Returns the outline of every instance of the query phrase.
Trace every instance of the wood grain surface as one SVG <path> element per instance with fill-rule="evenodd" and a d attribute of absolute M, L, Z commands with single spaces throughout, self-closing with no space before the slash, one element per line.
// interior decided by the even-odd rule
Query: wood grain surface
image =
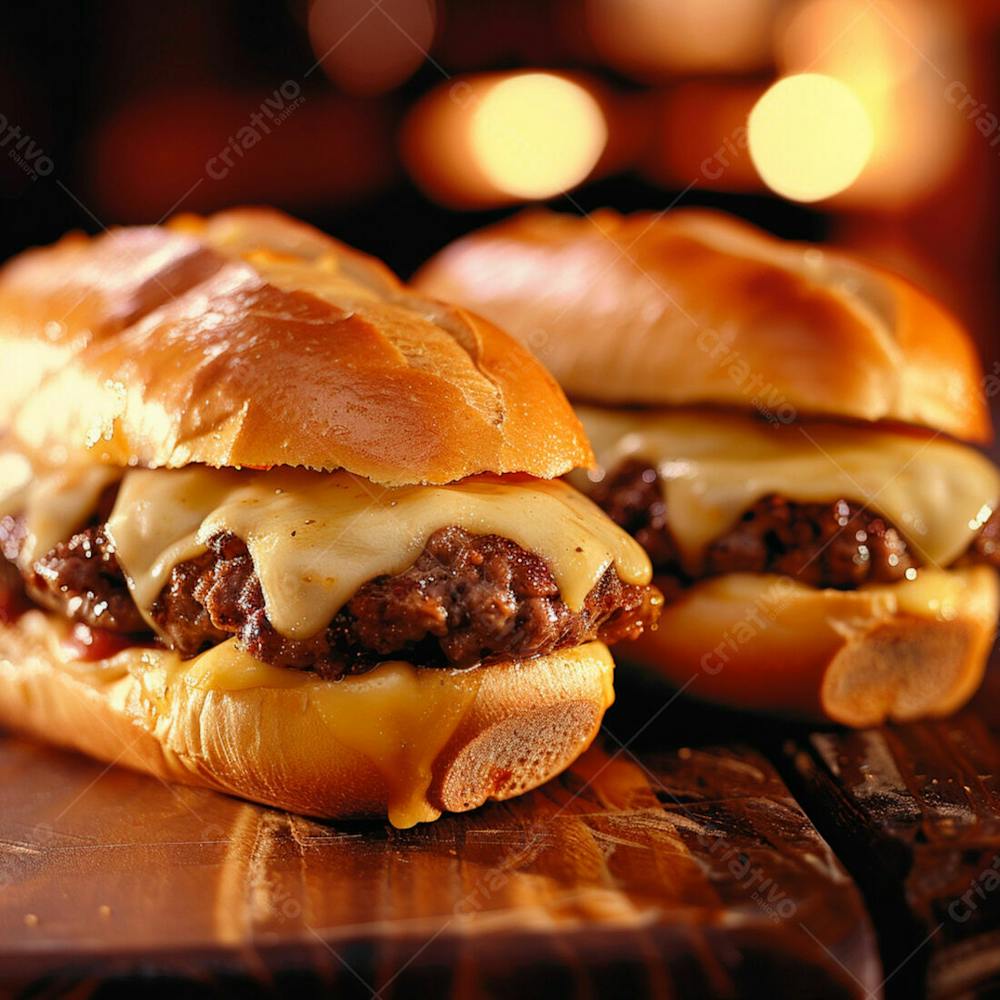
<path fill-rule="evenodd" d="M 309 989 L 356 997 L 453 996 L 861 997 L 986 996 L 997 986 L 1000 893 L 986 874 L 1000 850 L 1000 762 L 988 690 L 976 709 L 948 721 L 864 732 L 813 731 L 706 710 L 625 669 L 601 741 L 569 773 L 526 797 L 402 832 L 376 823 L 320 823 L 197 789 L 181 788 L 19 739 L 0 735 L 0 994 L 79 997 L 269 995 Z"/>
<path fill-rule="evenodd" d="M 563 778 L 522 799 L 402 832 L 377 824 L 324 824 L 192 789 L 180 788 L 11 737 L 0 741 L 0 942 L 0 974 L 9 987 L 54 994 L 66 987 L 156 974 L 192 980 L 206 989 L 281 985 L 290 979 L 334 985 L 345 995 L 405 996 L 421 986 L 454 996 L 495 995 L 509 990 L 534 995 L 592 995 L 620 990 L 632 995 L 738 996 L 795 990 L 797 995 L 848 997 L 879 989 L 881 973 L 873 935 L 857 891 L 773 768 L 758 752 L 740 747 L 680 747 L 640 757 L 595 747 Z"/>
<path fill-rule="evenodd" d="M 1000 711 L 1000 673 L 995 666 L 972 708 L 951 719 L 863 732 L 828 732 L 791 742 L 786 749 L 802 782 L 790 779 L 863 890 L 872 918 L 880 930 L 885 967 L 893 972 L 892 993 L 897 996 L 967 997 L 1000 995 L 1000 745 L 995 722 Z"/>

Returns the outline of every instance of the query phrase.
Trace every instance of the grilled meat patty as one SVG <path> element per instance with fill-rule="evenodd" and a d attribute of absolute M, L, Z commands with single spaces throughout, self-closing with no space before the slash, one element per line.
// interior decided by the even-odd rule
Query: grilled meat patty
<path fill-rule="evenodd" d="M 578 612 L 568 608 L 545 561 L 505 537 L 474 535 L 453 525 L 433 533 L 417 562 L 400 574 L 375 578 L 362 586 L 322 633 L 307 639 L 290 639 L 277 632 L 267 618 L 261 586 L 245 543 L 230 533 L 213 536 L 204 554 L 175 566 L 151 613 L 163 638 L 183 656 L 190 656 L 235 635 L 244 650 L 272 665 L 311 670 L 326 678 L 361 672 L 388 658 L 404 658 L 425 666 L 468 667 L 482 662 L 533 656 L 599 639 L 610 642 L 638 635 L 658 615 L 659 595 L 655 588 L 624 584 L 610 566 Z M 37 603 L 95 627 L 139 635 L 150 630 L 133 601 L 104 524 L 92 524 L 53 548 L 24 573 L 27 592 Z M 17 558 L 19 519 L 8 519 L 6 554 Z"/>
<path fill-rule="evenodd" d="M 798 503 L 779 496 L 766 496 L 746 511 L 737 523 L 707 547 L 697 573 L 682 564 L 681 552 L 672 530 L 658 475 L 652 464 L 630 459 L 609 474 L 589 496 L 646 549 L 657 573 L 687 584 L 701 578 L 739 572 L 791 575 L 805 584 L 821 588 L 852 589 L 867 583 L 893 583 L 905 578 L 908 569 L 918 569 L 923 561 L 890 522 L 859 504 L 842 498 L 828 503 Z M 977 534 L 961 563 L 986 563 L 1000 569 L 1000 518 L 995 513 Z"/>

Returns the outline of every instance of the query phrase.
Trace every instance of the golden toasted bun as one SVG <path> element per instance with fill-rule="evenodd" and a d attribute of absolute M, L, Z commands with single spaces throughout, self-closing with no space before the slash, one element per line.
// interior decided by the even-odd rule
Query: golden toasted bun
<path fill-rule="evenodd" d="M 994 636 L 1000 600 L 997 573 L 986 566 L 956 570 L 922 570 L 916 581 L 847 591 L 808 588 L 788 577 L 736 574 L 701 582 L 665 608 L 657 629 L 619 647 L 620 655 L 652 667 L 690 695 L 735 707 L 809 718 L 825 718 L 856 727 L 948 715 L 966 702 L 980 685 Z"/>
<path fill-rule="evenodd" d="M 214 466 L 298 465 L 320 470 L 343 468 L 385 485 L 450 482 L 477 473 L 525 473 L 550 479 L 592 459 L 586 440 L 559 387 L 530 354 L 491 324 L 467 312 L 429 300 L 401 284 L 382 264 L 274 210 L 240 209 L 202 219 L 183 217 L 166 227 L 119 228 L 95 239 L 71 234 L 52 247 L 25 252 L 0 270 L 0 353 L 5 363 L 0 388 L 0 424 L 23 449 L 67 458 L 84 451 L 93 462 L 172 467 L 198 462 Z"/>
<path fill-rule="evenodd" d="M 939 304 L 893 273 L 825 248 L 785 242 L 725 215 L 697 210 L 675 210 L 661 216 L 600 211 L 588 218 L 541 212 L 526 213 L 458 240 L 430 261 L 414 281 L 425 292 L 476 310 L 515 334 L 538 354 L 572 398 L 611 404 L 664 405 L 699 403 L 748 407 L 760 398 L 783 410 L 873 421 L 894 421 L 929 427 L 969 441 L 986 441 L 992 435 L 980 364 L 968 333 Z"/>
<path fill-rule="evenodd" d="M 265 668 L 265 678 L 285 677 L 274 686 L 243 686 L 246 682 L 214 689 L 189 682 L 200 658 L 183 665 L 173 653 L 155 652 L 153 666 L 131 651 L 97 664 L 68 661 L 59 644 L 66 625 L 34 610 L 12 625 L 0 626 L 0 723 L 53 742 L 172 781 L 211 788 L 282 808 L 320 817 L 390 816 L 400 825 L 434 817 L 434 810 L 461 811 L 523 793 L 562 771 L 590 744 L 612 699 L 612 660 L 605 645 L 594 643 L 530 660 L 483 667 L 469 673 L 467 695 L 434 693 L 433 685 L 455 683 L 431 668 L 416 671 L 425 687 L 401 684 L 394 714 L 371 684 L 378 681 L 377 667 L 350 711 L 324 711 L 323 691 L 355 683 L 356 679 L 323 682 L 294 671 Z M 408 768 L 427 787 L 394 788 L 388 778 L 405 778 Z M 410 718 L 410 732 L 392 732 L 393 718 Z M 420 698 L 437 699 L 429 718 L 422 718 Z M 360 731 L 353 724 L 369 715 L 379 723 Z M 372 747 L 385 740 L 381 770 Z M 376 741 L 360 753 L 357 739 Z M 231 648 L 220 655 L 239 658 Z"/>

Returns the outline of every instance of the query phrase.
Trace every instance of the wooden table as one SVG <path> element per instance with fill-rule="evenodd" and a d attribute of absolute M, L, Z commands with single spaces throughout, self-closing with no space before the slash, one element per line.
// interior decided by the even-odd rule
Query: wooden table
<path fill-rule="evenodd" d="M 323 824 L 204 791 L 177 787 L 9 736 L 0 736 L 0 992 L 39 996 L 167 996 L 266 995 L 321 985 L 341 996 L 572 996 L 967 997 L 1000 991 L 1000 743 L 993 711 L 1000 669 L 973 709 L 949 721 L 860 733 L 811 730 L 704 709 L 624 667 L 603 738 L 568 774 L 526 797 L 404 832 L 371 823 Z"/>

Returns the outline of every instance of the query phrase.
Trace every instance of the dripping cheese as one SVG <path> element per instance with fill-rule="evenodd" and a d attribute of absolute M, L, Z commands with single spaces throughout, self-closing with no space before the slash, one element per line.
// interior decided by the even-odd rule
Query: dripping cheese
<path fill-rule="evenodd" d="M 646 584 L 652 572 L 642 549 L 588 500 L 564 482 L 469 480 L 453 485 L 386 488 L 346 472 L 322 473 L 285 469 L 263 472 L 216 470 L 193 466 L 180 470 L 132 470 L 125 475 L 107 528 L 139 609 L 150 619 L 151 610 L 173 567 L 203 552 L 212 535 L 228 531 L 246 542 L 261 584 L 268 619 L 279 633 L 295 639 L 307 638 L 320 632 L 362 585 L 377 576 L 398 574 L 412 565 L 436 530 L 453 524 L 475 534 L 493 534 L 508 538 L 548 563 L 565 603 L 576 612 L 611 564 L 625 583 Z"/>
<path fill-rule="evenodd" d="M 64 641 L 68 626 L 64 619 L 31 610 L 6 631 L 6 643 L 44 650 L 44 655 L 96 690 L 118 711 L 128 714 L 136 726 L 154 733 L 167 753 L 184 759 L 195 748 L 205 753 L 200 717 L 190 713 L 200 691 L 227 702 L 226 712 L 216 707 L 218 726 L 211 736 L 219 740 L 244 713 L 262 715 L 273 723 L 275 715 L 295 724 L 286 737 L 296 755 L 321 731 L 335 746 L 321 745 L 324 755 L 315 762 L 321 767 L 338 746 L 369 761 L 385 783 L 389 820 L 399 828 L 437 819 L 440 810 L 428 797 L 435 762 L 477 704 L 484 673 L 421 668 L 403 661 L 384 662 L 368 673 L 328 682 L 306 672 L 272 667 L 239 650 L 232 638 L 190 660 L 182 660 L 174 650 L 133 647 L 102 661 L 78 661 Z M 604 689 L 603 703 L 612 702 L 613 661 L 605 645 L 594 642 L 557 654 L 569 672 L 577 665 L 598 674 Z M 543 658 L 522 663 L 519 670 L 547 669 Z M 0 679 L 11 664 L 0 647 Z M 319 748 L 313 745 L 305 752 L 316 753 Z"/>
<path fill-rule="evenodd" d="M 0 516 L 18 514 L 25 517 L 26 533 L 18 561 L 27 566 L 80 528 L 96 509 L 102 491 L 122 477 L 123 470 L 101 465 L 57 468 L 40 474 L 22 454 L 14 452 L 0 453 Z"/>
<path fill-rule="evenodd" d="M 825 503 L 843 499 L 863 504 L 892 522 L 923 561 L 932 566 L 947 567 L 963 554 L 1000 500 L 1000 471 L 981 453 L 947 439 L 880 429 L 829 424 L 773 425 L 744 415 L 690 411 L 632 413 L 582 406 L 578 411 L 594 447 L 601 469 L 610 472 L 630 457 L 650 462 L 658 471 L 673 534 L 690 569 L 696 568 L 707 545 L 728 531 L 753 504 L 771 493 L 792 501 Z"/>

